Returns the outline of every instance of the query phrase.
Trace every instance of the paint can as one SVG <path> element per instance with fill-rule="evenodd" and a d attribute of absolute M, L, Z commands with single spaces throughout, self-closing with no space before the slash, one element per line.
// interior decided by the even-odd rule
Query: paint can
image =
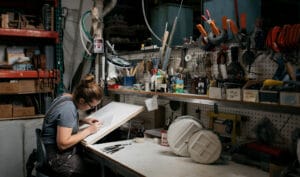
<path fill-rule="evenodd" d="M 164 146 L 169 146 L 167 138 L 167 130 L 163 130 L 165 129 L 161 130 L 161 145 Z"/>

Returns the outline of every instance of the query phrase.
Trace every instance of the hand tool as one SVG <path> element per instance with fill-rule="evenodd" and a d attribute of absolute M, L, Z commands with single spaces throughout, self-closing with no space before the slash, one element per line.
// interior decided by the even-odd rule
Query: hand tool
<path fill-rule="evenodd" d="M 228 30 L 227 26 L 228 28 L 227 18 L 228 17 L 224 16 L 222 18 L 222 29 L 224 32 L 224 40 L 225 42 L 228 38 Z"/>
<path fill-rule="evenodd" d="M 239 33 L 241 41 L 242 46 L 240 46 L 244 49 L 247 45 L 248 43 L 248 39 L 249 37 L 247 33 L 246 20 L 246 13 L 242 13 L 240 16 L 240 33 Z"/>
<path fill-rule="evenodd" d="M 120 150 L 121 148 L 122 150 L 125 146 L 130 145 L 132 144 L 130 143 L 125 143 L 123 144 L 118 144 L 110 146 L 104 147 L 102 150 L 107 153 L 111 153 L 111 154 Z"/>
<path fill-rule="evenodd" d="M 207 37 L 208 35 L 206 31 L 202 25 L 203 24 L 197 24 L 196 26 L 199 31 L 200 32 L 205 43 L 209 42 L 208 41 Z"/>
<path fill-rule="evenodd" d="M 227 20 L 229 20 L 230 28 L 237 43 L 238 41 L 239 45 L 241 41 L 240 42 L 240 38 L 238 34 L 239 30 L 234 21 L 230 19 Z"/>
<path fill-rule="evenodd" d="M 207 22 L 209 24 L 214 35 L 216 36 L 220 35 L 220 31 L 219 30 L 215 24 L 214 20 L 211 19 L 211 16 L 209 11 L 207 8 L 206 13 L 208 18 L 207 19 L 205 15 L 203 15 L 201 16 L 203 20 Z"/>
<path fill-rule="evenodd" d="M 251 66 L 255 60 L 256 56 L 255 57 L 254 51 L 253 53 L 250 49 L 251 41 L 249 36 L 247 39 L 247 48 L 245 52 L 243 53 L 242 58 L 242 63 L 244 63 L 247 67 L 248 65 L 248 73 L 250 73 L 251 67 Z"/>
<path fill-rule="evenodd" d="M 177 15 L 174 20 L 171 32 L 169 38 L 167 49 L 165 55 L 162 68 L 163 71 L 166 71 L 168 64 L 171 53 L 171 46 L 174 34 L 176 29 L 178 17 L 180 16 L 181 9 L 183 1 L 184 0 L 181 0 L 180 8 L 179 9 Z"/>
<path fill-rule="evenodd" d="M 204 15 L 201 16 L 204 21 L 208 23 L 211 29 L 211 31 L 208 35 L 208 40 L 211 44 L 216 45 L 217 45 L 224 41 L 225 33 L 225 31 L 218 29 L 218 28 L 215 23 L 214 20 L 211 19 L 211 15 L 208 9 L 207 8 L 206 13 L 207 17 Z"/>
<path fill-rule="evenodd" d="M 167 40 L 169 36 L 169 31 L 167 30 L 168 24 L 167 22 L 165 28 L 165 29 L 162 41 L 162 47 L 160 49 L 161 63 L 164 55 L 164 53 L 165 49 Z"/>
<path fill-rule="evenodd" d="M 240 18 L 240 23 L 241 33 L 245 35 L 246 37 L 247 33 L 247 31 L 246 27 L 247 29 L 246 24 L 246 13 L 241 13 Z"/>

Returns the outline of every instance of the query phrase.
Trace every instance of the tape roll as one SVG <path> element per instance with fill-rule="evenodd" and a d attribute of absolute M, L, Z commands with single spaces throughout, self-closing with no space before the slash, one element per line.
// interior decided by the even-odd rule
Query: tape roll
<path fill-rule="evenodd" d="M 186 55 L 185 57 L 185 61 L 188 62 L 192 59 L 191 55 Z"/>

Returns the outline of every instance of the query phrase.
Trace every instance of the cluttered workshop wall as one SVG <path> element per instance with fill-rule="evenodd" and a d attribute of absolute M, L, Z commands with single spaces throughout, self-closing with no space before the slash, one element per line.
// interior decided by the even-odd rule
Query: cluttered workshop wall
<path fill-rule="evenodd" d="M 244 108 L 241 106 L 237 108 L 230 107 L 226 107 L 226 105 L 218 106 L 218 111 L 224 113 L 239 115 L 243 117 L 242 121 L 240 123 L 240 134 L 237 139 L 241 142 L 247 138 L 256 138 L 259 134 L 257 128 L 260 124 L 267 123 L 271 126 L 276 134 L 271 135 L 266 139 L 273 141 L 275 146 L 284 147 L 289 147 L 292 142 L 292 134 L 295 129 L 299 127 L 300 123 L 300 119 L 299 114 L 271 112 Z M 205 71 L 204 60 L 209 60 L 211 64 L 210 69 L 212 78 L 216 78 L 224 76 L 221 72 L 218 58 L 220 51 L 206 51 L 198 47 L 186 49 L 184 54 L 182 48 L 173 50 L 170 60 L 170 66 L 174 67 L 174 70 L 182 70 L 183 78 L 190 78 L 185 80 L 185 88 L 184 93 L 191 94 L 191 85 L 190 81 L 195 77 L 207 74 Z M 245 74 L 244 77 L 250 80 L 264 80 L 270 78 L 274 78 L 278 72 L 278 68 L 282 68 L 277 61 L 271 58 L 275 56 L 269 51 L 256 51 L 256 56 L 251 65 L 243 60 L 243 55 L 247 49 L 240 49 L 237 57 L 241 67 Z M 176 110 L 172 110 L 169 100 L 158 99 L 158 104 L 164 107 L 165 115 L 165 124 L 184 114 L 191 115 L 199 119 L 203 123 L 204 127 L 209 128 L 210 117 L 208 116 L 208 112 L 214 111 L 215 107 L 211 105 L 189 103 L 182 105 Z M 152 51 L 154 52 L 147 52 L 123 55 L 128 59 L 134 61 L 148 60 L 151 61 L 159 56 L 158 52 Z M 144 102 L 146 98 L 133 95 L 121 95 L 121 101 L 129 102 L 137 104 L 145 104 Z M 232 52 L 227 49 L 226 54 L 227 58 L 226 63 L 227 68 L 232 62 Z M 297 62 L 292 67 L 297 68 L 298 67 Z M 235 47 L 235 44 L 229 47 Z M 184 106 L 186 110 L 183 111 Z M 269 122 L 265 120 L 271 120 Z"/>

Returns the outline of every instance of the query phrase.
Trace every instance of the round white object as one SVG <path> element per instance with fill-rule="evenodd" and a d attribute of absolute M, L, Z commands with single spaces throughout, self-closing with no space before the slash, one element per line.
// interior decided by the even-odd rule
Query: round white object
<path fill-rule="evenodd" d="M 214 133 L 212 131 L 206 130 L 202 130 L 193 134 L 190 138 L 188 144 L 188 151 L 190 155 L 193 160 L 199 163 L 205 164 L 209 164 L 215 162 L 219 158 L 221 153 L 222 147 L 219 137 Z"/>
<path fill-rule="evenodd" d="M 192 59 L 191 55 L 186 55 L 185 57 L 185 61 L 188 62 Z"/>
<path fill-rule="evenodd" d="M 170 147 L 173 152 L 177 155 L 187 157 L 189 156 L 188 149 L 188 143 L 189 139 L 195 132 L 199 131 L 203 128 L 199 121 L 193 117 L 191 116 L 182 116 L 175 119 L 175 120 L 169 127 L 167 133 L 167 140 Z"/>

